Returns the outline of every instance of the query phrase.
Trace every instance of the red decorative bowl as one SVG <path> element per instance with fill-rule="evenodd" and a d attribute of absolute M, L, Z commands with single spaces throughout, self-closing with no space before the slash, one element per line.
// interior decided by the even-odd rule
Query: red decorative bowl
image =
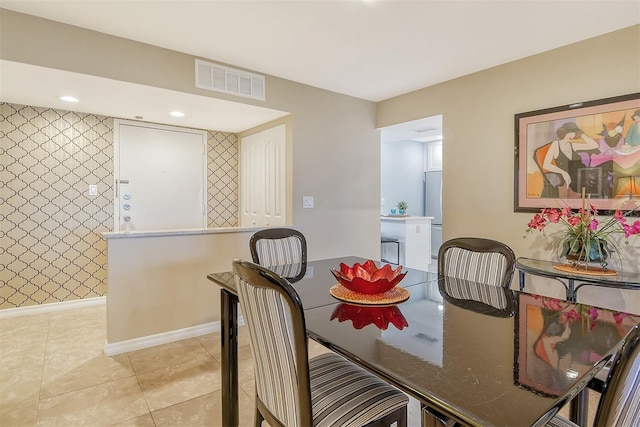
<path fill-rule="evenodd" d="M 389 264 L 385 264 L 382 268 L 378 268 L 372 260 L 368 260 L 361 265 L 357 263 L 350 267 L 343 263 L 340 264 L 340 271 L 331 268 L 331 271 L 341 285 L 354 292 L 365 294 L 376 294 L 383 293 L 391 289 L 399 283 L 407 273 L 401 273 L 403 266 L 398 266 L 394 271 Z"/>

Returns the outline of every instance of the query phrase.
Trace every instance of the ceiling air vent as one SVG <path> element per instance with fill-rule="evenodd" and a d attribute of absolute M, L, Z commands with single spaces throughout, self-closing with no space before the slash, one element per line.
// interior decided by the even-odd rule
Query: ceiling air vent
<path fill-rule="evenodd" d="M 195 70 L 196 87 L 255 99 L 265 101 L 265 77 L 263 76 L 195 59 Z"/>

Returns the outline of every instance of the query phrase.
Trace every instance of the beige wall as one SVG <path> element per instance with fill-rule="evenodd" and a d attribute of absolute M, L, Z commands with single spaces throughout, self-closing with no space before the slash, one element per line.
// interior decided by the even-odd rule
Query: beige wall
<path fill-rule="evenodd" d="M 154 235 L 107 237 L 109 255 L 108 274 L 109 286 L 107 302 L 107 341 L 109 345 L 121 345 L 131 340 L 144 340 L 157 334 L 169 333 L 208 324 L 219 320 L 220 306 L 220 287 L 207 279 L 206 274 L 230 270 L 234 258 L 250 259 L 249 240 L 255 229 L 236 229 L 218 233 Z"/>
<path fill-rule="evenodd" d="M 267 101 L 263 102 L 197 89 L 194 85 L 194 57 L 189 55 L 78 28 L 2 9 L 0 16 L 1 45 L 0 54 L 3 59 L 122 80 L 211 97 L 227 99 L 290 112 L 292 119 L 292 199 L 293 225 L 307 236 L 310 260 L 350 254 L 373 258 L 379 258 L 379 178 L 380 174 L 379 133 L 375 128 L 375 104 L 365 101 L 270 76 L 266 78 Z M 302 209 L 302 195 L 315 197 L 315 209 Z M 216 58 L 204 58 L 214 62 Z"/>
<path fill-rule="evenodd" d="M 551 107 L 633 93 L 640 91 L 640 25 L 629 28 L 506 64 L 381 102 L 377 106 L 377 126 L 386 126 L 443 113 L 444 132 L 443 213 L 444 240 L 459 236 L 484 236 L 503 241 L 512 247 L 518 256 L 552 259 L 554 255 L 546 245 L 549 240 L 540 235 L 523 238 L 526 225 L 533 214 L 513 212 L 514 196 L 514 114 Z M 624 250 L 626 269 L 640 271 L 640 238 L 635 238 L 632 247 Z"/>

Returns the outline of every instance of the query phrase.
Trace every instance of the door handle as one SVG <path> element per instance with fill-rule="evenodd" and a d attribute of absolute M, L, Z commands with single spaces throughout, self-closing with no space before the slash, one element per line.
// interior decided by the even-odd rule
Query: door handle
<path fill-rule="evenodd" d="M 115 190 L 115 197 L 117 198 L 119 196 L 120 184 L 129 184 L 129 180 L 120 180 L 116 179 L 115 182 L 116 183 Z"/>

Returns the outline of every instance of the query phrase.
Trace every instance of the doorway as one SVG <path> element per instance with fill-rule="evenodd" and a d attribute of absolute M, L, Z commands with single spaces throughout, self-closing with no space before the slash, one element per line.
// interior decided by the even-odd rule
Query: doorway
<path fill-rule="evenodd" d="M 431 240 L 431 257 L 437 258 L 438 249 L 442 243 L 442 178 L 443 116 L 437 115 L 381 128 L 381 215 L 388 215 L 398 202 L 402 200 L 409 202 L 409 215 L 432 217 Z"/>

